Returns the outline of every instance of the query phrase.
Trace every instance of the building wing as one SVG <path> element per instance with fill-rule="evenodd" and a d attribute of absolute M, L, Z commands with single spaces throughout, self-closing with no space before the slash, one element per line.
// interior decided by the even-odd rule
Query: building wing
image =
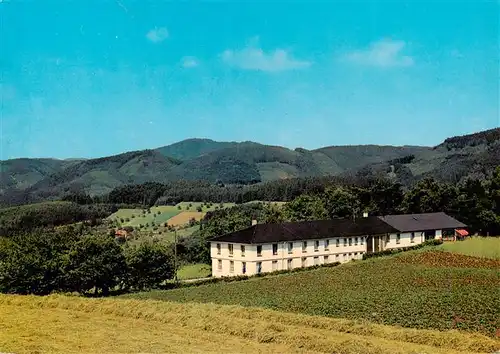
<path fill-rule="evenodd" d="M 401 232 L 409 232 L 420 231 L 449 229 L 464 228 L 466 225 L 443 212 L 436 213 L 409 214 L 395 215 L 391 215 L 381 216 L 378 218 Z"/>

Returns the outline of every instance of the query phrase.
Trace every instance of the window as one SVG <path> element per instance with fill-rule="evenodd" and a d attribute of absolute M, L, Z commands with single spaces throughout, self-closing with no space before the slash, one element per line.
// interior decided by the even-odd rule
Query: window
<path fill-rule="evenodd" d="M 303 253 L 307 252 L 307 241 L 303 241 L 302 246 L 302 251 Z"/>
<path fill-rule="evenodd" d="M 244 257 L 245 257 L 245 245 L 241 245 L 241 256 Z"/>
<path fill-rule="evenodd" d="M 301 265 L 302 267 L 306 267 L 307 261 L 306 257 L 302 257 L 301 261 Z"/>
<path fill-rule="evenodd" d="M 293 253 L 293 242 L 289 242 L 288 245 L 288 253 L 291 254 Z"/>
<path fill-rule="evenodd" d="M 386 238 L 386 244 L 389 243 L 390 243 L 390 235 L 387 235 Z"/>
<path fill-rule="evenodd" d="M 324 257 L 324 263 L 328 263 L 329 261 L 329 257 L 330 256 L 326 255 Z"/>
<path fill-rule="evenodd" d="M 233 244 L 228 244 L 229 256 L 233 256 Z"/>
<path fill-rule="evenodd" d="M 222 260 L 218 260 L 218 267 L 217 267 L 220 272 L 222 269 Z"/>
<path fill-rule="evenodd" d="M 315 256 L 314 259 L 314 265 L 319 265 L 319 256 Z"/>
<path fill-rule="evenodd" d="M 343 243 L 345 248 L 347 245 L 347 238 L 344 238 L 344 242 Z"/>
<path fill-rule="evenodd" d="M 329 241 L 328 239 L 324 241 L 324 245 L 325 251 L 328 251 L 329 247 Z"/>
<path fill-rule="evenodd" d="M 340 245 L 340 239 L 337 238 L 336 241 L 336 247 L 339 247 Z"/>
<path fill-rule="evenodd" d="M 242 274 L 246 274 L 246 262 L 242 262 Z"/>
<path fill-rule="evenodd" d="M 361 237 L 360 240 L 360 244 L 363 245 L 364 245 L 364 237 Z"/>
<path fill-rule="evenodd" d="M 274 244 L 272 245 L 273 255 L 277 255 L 278 253 L 278 244 Z"/>
<path fill-rule="evenodd" d="M 352 238 L 349 238 L 349 246 L 352 246 Z"/>
<path fill-rule="evenodd" d="M 293 260 L 292 259 L 288 259 L 287 262 L 287 269 L 292 269 L 293 263 L 292 264 Z"/>
<path fill-rule="evenodd" d="M 220 255 L 221 253 L 221 244 L 219 243 L 217 243 L 217 255 Z"/>
<path fill-rule="evenodd" d="M 358 237 L 355 237 L 355 245 L 358 245 Z"/>
<path fill-rule="evenodd" d="M 319 249 L 319 244 L 320 244 L 319 240 L 316 240 L 314 244 L 314 250 L 316 253 Z"/>
<path fill-rule="evenodd" d="M 401 236 L 399 233 L 396 235 L 396 244 L 400 244 L 400 240 Z"/>
<path fill-rule="evenodd" d="M 272 270 L 275 271 L 278 269 L 278 261 L 272 261 Z"/>
<path fill-rule="evenodd" d="M 347 254 L 343 254 L 343 260 L 347 260 Z"/>
<path fill-rule="evenodd" d="M 262 255 L 262 245 L 258 245 L 257 248 L 257 257 L 261 257 Z"/>
<path fill-rule="evenodd" d="M 234 261 L 230 261 L 230 270 L 229 268 L 230 273 L 233 273 L 234 271 Z"/>
<path fill-rule="evenodd" d="M 413 243 L 414 243 L 415 235 L 414 231 L 413 233 L 412 231 L 410 238 L 410 242 Z"/>
<path fill-rule="evenodd" d="M 262 262 L 257 262 L 257 273 L 261 273 L 262 271 Z"/>
<path fill-rule="evenodd" d="M 338 255 L 337 253 L 335 256 L 336 261 L 338 261 L 340 257 L 339 253 Z"/>

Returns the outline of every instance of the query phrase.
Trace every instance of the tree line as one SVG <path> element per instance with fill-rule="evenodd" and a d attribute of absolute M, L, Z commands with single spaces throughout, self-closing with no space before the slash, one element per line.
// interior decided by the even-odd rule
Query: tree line
<path fill-rule="evenodd" d="M 174 264 L 171 249 L 158 243 L 144 243 L 134 246 L 127 244 L 120 246 L 111 235 L 99 234 L 90 234 L 78 235 L 72 230 L 50 230 L 45 229 L 23 234 L 17 234 L 7 238 L 0 237 L 0 292 L 7 293 L 45 295 L 54 292 L 76 292 L 80 294 L 108 295 L 113 291 L 144 290 L 159 287 L 174 276 Z"/>

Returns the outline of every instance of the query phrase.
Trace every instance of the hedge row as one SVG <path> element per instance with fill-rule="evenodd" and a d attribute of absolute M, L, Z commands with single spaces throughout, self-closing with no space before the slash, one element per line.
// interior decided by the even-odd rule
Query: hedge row
<path fill-rule="evenodd" d="M 413 250 L 421 249 L 422 248 L 428 246 L 437 246 L 442 244 L 444 242 L 440 239 L 434 239 L 432 240 L 428 240 L 420 244 L 418 244 L 414 246 L 405 247 L 396 249 L 387 249 L 383 251 L 373 253 L 369 254 L 363 254 L 363 260 L 371 258 L 383 257 L 384 256 L 392 255 Z"/>
<path fill-rule="evenodd" d="M 277 275 L 282 274 L 296 273 L 298 272 L 307 271 L 320 268 L 326 268 L 335 267 L 341 264 L 340 262 L 330 263 L 317 265 L 306 267 L 294 268 L 290 270 L 279 270 L 271 272 L 260 273 L 252 275 L 222 276 L 224 277 L 213 277 L 206 279 L 197 281 L 172 284 L 167 285 L 168 288 L 189 287 L 202 285 L 222 282 L 226 282 L 226 283 L 257 278 Z"/>

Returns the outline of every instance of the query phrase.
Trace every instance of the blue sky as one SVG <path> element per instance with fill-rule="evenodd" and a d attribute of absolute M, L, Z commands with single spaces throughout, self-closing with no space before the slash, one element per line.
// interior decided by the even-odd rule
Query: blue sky
<path fill-rule="evenodd" d="M 447 137 L 499 126 L 499 1 L 493 1 L 251 1 L 225 2 L 102 0 L 70 1 L 0 0 L 0 54 L 1 136 L 0 159 L 20 157 L 99 157 L 132 150 L 158 147 L 192 137 L 204 137 L 224 141 L 250 140 L 268 144 L 312 149 L 323 146 L 352 144 L 435 145 Z"/>

